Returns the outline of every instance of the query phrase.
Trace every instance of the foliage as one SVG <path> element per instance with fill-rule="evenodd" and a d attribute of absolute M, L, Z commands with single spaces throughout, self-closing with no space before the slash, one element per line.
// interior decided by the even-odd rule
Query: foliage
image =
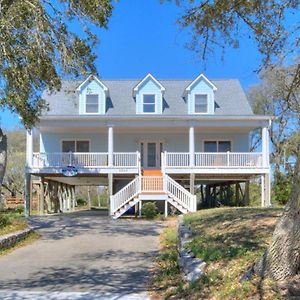
<path fill-rule="evenodd" d="M 293 24 L 286 22 L 286 18 L 294 13 L 298 14 L 298 9 L 300 5 L 299 1 L 292 1 L 288 0 L 278 1 L 274 0 L 258 1 L 254 0 L 232 1 L 216 0 L 218 1 L 172 0 L 184 8 L 182 15 L 178 18 L 178 22 L 182 27 L 191 29 L 192 39 L 188 46 L 205 60 L 207 53 L 213 53 L 217 47 L 224 50 L 226 45 L 235 48 L 239 47 L 241 38 L 246 36 L 250 39 L 254 39 L 257 45 L 258 50 L 262 56 L 264 65 L 269 64 L 274 59 L 298 53 L 299 39 L 297 38 L 300 28 L 299 24 Z"/>
<path fill-rule="evenodd" d="M 274 201 L 281 205 L 285 205 L 288 202 L 292 187 L 292 180 L 291 175 L 282 173 L 283 172 L 275 172 L 274 175 L 274 179 L 272 193 L 273 193 L 272 197 Z"/>
<path fill-rule="evenodd" d="M 261 184 L 256 181 L 251 181 L 249 185 L 249 206 L 256 207 L 260 207 L 261 205 Z"/>
<path fill-rule="evenodd" d="M 0 213 L 0 224 L 2 219 L 3 221 L 3 226 L 0 225 L 0 235 L 2 235 L 10 233 L 17 231 L 22 230 L 28 227 L 27 221 L 26 221 L 23 213 L 18 213 L 20 212 L 16 209 L 7 209 Z"/>
<path fill-rule="evenodd" d="M 0 228 L 2 228 L 6 227 L 6 226 L 11 224 L 11 222 L 8 215 L 4 214 L 5 213 L 0 213 Z"/>
<path fill-rule="evenodd" d="M 0 106 L 8 109 L 19 114 L 27 128 L 33 125 L 42 109 L 46 108 L 46 104 L 42 98 L 41 92 L 47 87 L 50 91 L 58 90 L 61 86 L 61 76 L 77 76 L 95 72 L 94 62 L 95 56 L 92 52 L 92 47 L 94 47 L 97 40 L 91 29 L 91 25 L 106 27 L 112 10 L 111 0 L 62 0 L 58 1 L 40 0 L 29 1 L 17 0 L 15 1 L 1 1 L 0 20 L 1 35 L 0 40 L 0 77 L 1 81 L 0 94 Z M 73 29 L 74 24 L 81 24 L 81 29 Z"/>
<path fill-rule="evenodd" d="M 146 216 L 145 217 L 149 219 L 153 219 L 157 214 L 158 213 L 158 209 L 155 203 L 153 202 L 146 202 L 148 203 L 144 203 L 142 207 L 142 214 Z"/>
<path fill-rule="evenodd" d="M 23 214 L 24 212 L 24 205 L 18 205 L 15 207 L 15 211 L 20 214 Z"/>
<path fill-rule="evenodd" d="M 26 144 L 26 140 L 25 131 L 20 129 L 12 130 L 7 132 L 8 145 L 7 146 L 7 167 L 3 183 L 4 187 L 11 193 L 11 197 L 15 197 L 17 193 L 21 194 L 23 193 L 23 189 L 25 177 L 24 176 L 25 161 L 26 149 L 25 151 Z"/>
<path fill-rule="evenodd" d="M 86 199 L 81 198 L 77 198 L 76 201 L 78 206 L 86 206 L 87 204 L 87 203 Z"/>
<path fill-rule="evenodd" d="M 294 160 L 297 144 L 299 141 L 299 127 L 297 126 L 299 109 L 299 100 L 296 95 L 296 94 L 300 92 L 300 87 L 294 90 L 295 96 L 289 96 L 290 92 L 288 88 L 295 75 L 295 71 L 298 65 L 284 66 L 279 66 L 269 68 L 260 73 L 262 82 L 258 85 L 251 87 L 248 93 L 248 97 L 252 106 L 254 113 L 264 115 L 271 115 L 275 117 L 270 128 L 270 139 L 272 144 L 271 161 L 274 165 L 275 171 L 278 172 L 284 166 L 286 161 Z M 254 144 L 257 146 L 260 142 L 261 133 L 255 130 L 253 137 Z"/>

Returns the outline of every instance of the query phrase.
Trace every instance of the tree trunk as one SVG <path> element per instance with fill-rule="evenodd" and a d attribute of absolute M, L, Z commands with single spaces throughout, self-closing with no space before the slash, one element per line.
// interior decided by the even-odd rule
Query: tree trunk
<path fill-rule="evenodd" d="M 300 146 L 299 144 L 298 155 L 294 175 L 293 186 L 289 201 L 288 202 L 281 217 L 278 222 L 274 231 L 271 244 L 260 260 L 256 264 L 254 267 L 254 271 L 262 276 L 267 276 L 277 280 L 281 280 L 295 275 L 299 269 L 300 259 L 300 161 L 299 157 L 300 153 Z"/>
<path fill-rule="evenodd" d="M 6 135 L 4 135 L 2 130 L 0 127 L 0 203 L 1 205 L 3 201 L 2 200 L 1 189 L 5 173 L 6 166 L 7 160 L 7 139 Z"/>

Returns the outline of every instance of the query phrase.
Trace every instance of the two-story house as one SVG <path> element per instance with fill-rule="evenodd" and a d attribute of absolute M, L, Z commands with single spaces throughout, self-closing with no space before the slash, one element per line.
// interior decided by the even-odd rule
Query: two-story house
<path fill-rule="evenodd" d="M 195 195 L 195 185 L 204 184 L 209 195 L 210 187 L 229 182 L 245 182 L 247 191 L 250 178 L 261 177 L 262 199 L 262 206 L 270 206 L 270 185 L 269 140 L 268 129 L 271 119 L 267 116 L 254 115 L 238 80 L 210 80 L 202 74 L 193 80 L 158 80 L 150 74 L 139 80 L 103 80 L 92 75 L 83 81 L 63 81 L 61 91 L 51 94 L 45 92 L 43 97 L 49 104 L 49 110 L 42 115 L 36 128 L 40 135 L 40 152 L 33 153 L 32 131 L 27 133 L 27 174 L 26 178 L 27 202 L 29 203 L 32 175 L 40 177 L 42 182 L 41 203 L 41 211 L 52 208 L 65 211 L 74 209 L 74 185 L 108 185 L 110 197 L 109 214 L 117 219 L 131 207 L 141 208 L 142 201 L 149 200 L 163 201 L 166 214 L 171 205 L 183 213 L 197 211 L 197 200 Z M 261 127 L 262 137 L 262 147 L 260 152 L 249 152 L 249 135 L 252 130 Z"/>

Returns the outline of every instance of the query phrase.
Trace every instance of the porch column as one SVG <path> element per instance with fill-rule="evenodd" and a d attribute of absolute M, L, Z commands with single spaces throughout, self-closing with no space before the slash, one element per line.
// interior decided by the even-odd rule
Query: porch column
<path fill-rule="evenodd" d="M 195 149 L 194 132 L 194 127 L 190 127 L 189 130 L 189 153 L 190 163 L 190 167 L 194 167 L 195 163 Z"/>
<path fill-rule="evenodd" d="M 263 163 L 263 167 L 268 167 L 269 165 L 269 134 L 268 127 L 263 127 L 262 130 L 262 147 Z"/>
<path fill-rule="evenodd" d="M 30 168 L 32 167 L 33 153 L 33 143 L 32 130 L 27 130 L 26 133 L 26 166 Z"/>
<path fill-rule="evenodd" d="M 31 178 L 31 174 L 29 173 L 25 173 L 25 198 L 24 196 L 25 203 L 25 207 L 24 205 L 25 211 L 25 215 L 27 218 L 30 214 L 30 210 L 31 194 L 31 183 L 32 185 Z"/>
<path fill-rule="evenodd" d="M 108 129 L 108 164 L 109 166 L 113 166 L 113 150 L 114 152 L 113 148 L 114 144 L 113 146 L 113 128 L 111 125 Z"/>

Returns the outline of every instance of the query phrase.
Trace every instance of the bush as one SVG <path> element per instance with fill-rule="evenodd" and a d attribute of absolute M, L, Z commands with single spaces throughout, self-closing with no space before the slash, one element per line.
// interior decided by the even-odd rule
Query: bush
<path fill-rule="evenodd" d="M 15 207 L 15 211 L 20 214 L 24 213 L 24 205 L 18 205 Z"/>
<path fill-rule="evenodd" d="M 11 224 L 10 218 L 6 215 L 4 214 L 0 214 L 0 228 L 2 228 L 6 227 L 6 226 Z"/>
<path fill-rule="evenodd" d="M 148 202 L 144 204 L 143 203 L 142 210 L 142 214 L 145 215 L 146 218 L 151 219 L 152 219 L 157 215 L 158 211 L 156 204 L 153 202 Z"/>
<path fill-rule="evenodd" d="M 279 172 L 275 172 L 274 175 L 273 194 L 273 198 L 277 203 L 281 205 L 285 205 L 288 202 L 292 187 L 292 176 L 288 174 L 286 174 Z"/>
<path fill-rule="evenodd" d="M 80 206 L 86 206 L 87 205 L 87 201 L 85 199 L 79 198 L 75 201 L 77 201 L 77 205 Z"/>

